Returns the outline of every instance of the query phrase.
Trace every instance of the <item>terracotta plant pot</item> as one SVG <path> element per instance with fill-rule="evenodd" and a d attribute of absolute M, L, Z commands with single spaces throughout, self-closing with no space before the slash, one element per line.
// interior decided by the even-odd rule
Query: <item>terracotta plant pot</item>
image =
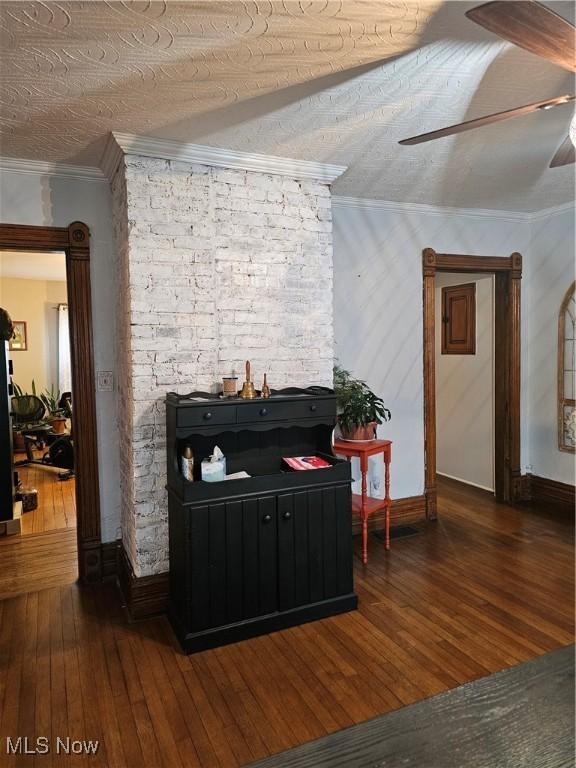
<path fill-rule="evenodd" d="M 341 427 L 342 436 L 345 440 L 356 441 L 367 441 L 376 439 L 376 432 L 377 422 L 370 422 L 369 424 L 357 426 L 349 430 L 347 430 Z"/>
<path fill-rule="evenodd" d="M 59 434 L 64 434 L 66 431 L 66 418 L 62 417 L 57 417 L 50 419 L 50 424 L 52 429 L 54 433 Z"/>

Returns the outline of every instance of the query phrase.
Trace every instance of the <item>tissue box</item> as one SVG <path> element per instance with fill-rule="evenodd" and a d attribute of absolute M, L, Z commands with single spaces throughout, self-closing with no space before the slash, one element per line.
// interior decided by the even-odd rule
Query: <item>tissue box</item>
<path fill-rule="evenodd" d="M 217 482 L 225 480 L 226 472 L 226 458 L 223 457 L 214 461 L 207 459 L 202 460 L 201 465 L 201 480 L 208 482 Z"/>

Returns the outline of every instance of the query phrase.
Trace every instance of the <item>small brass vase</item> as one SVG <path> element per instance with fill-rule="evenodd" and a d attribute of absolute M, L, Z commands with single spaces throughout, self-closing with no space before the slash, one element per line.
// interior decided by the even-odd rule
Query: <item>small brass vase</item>
<path fill-rule="evenodd" d="M 269 398 L 271 393 L 270 387 L 268 386 L 267 381 L 267 374 L 265 373 L 262 387 L 261 392 L 261 397 L 264 398 Z"/>

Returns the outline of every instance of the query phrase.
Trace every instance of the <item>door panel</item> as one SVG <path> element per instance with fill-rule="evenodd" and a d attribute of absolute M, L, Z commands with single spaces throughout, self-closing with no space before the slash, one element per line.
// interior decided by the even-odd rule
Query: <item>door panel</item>
<path fill-rule="evenodd" d="M 442 287 L 442 354 L 475 354 L 476 342 L 476 318 L 475 283 L 455 286 Z"/>

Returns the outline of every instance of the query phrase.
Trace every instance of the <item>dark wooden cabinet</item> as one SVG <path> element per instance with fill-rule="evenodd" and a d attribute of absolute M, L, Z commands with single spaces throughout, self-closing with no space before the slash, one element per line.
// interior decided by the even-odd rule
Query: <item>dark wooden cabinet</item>
<path fill-rule="evenodd" d="M 324 394 L 278 395 L 267 400 L 197 402 L 171 395 L 167 398 L 170 558 L 170 619 L 185 652 L 193 652 L 356 608 L 357 599 L 353 591 L 350 474 L 349 464 L 331 454 L 330 437 L 335 421 L 335 396 Z M 201 459 L 210 454 L 217 443 L 225 452 L 229 472 L 248 470 L 251 478 L 213 483 L 185 481 L 178 468 L 178 457 L 184 443 L 192 446 L 198 477 Z M 332 464 L 326 469 L 295 472 L 283 470 L 281 457 L 309 453 L 323 454 Z M 259 419 L 263 408 L 274 417 L 263 426 Z M 212 413 L 212 419 L 204 420 L 204 413 Z"/>

